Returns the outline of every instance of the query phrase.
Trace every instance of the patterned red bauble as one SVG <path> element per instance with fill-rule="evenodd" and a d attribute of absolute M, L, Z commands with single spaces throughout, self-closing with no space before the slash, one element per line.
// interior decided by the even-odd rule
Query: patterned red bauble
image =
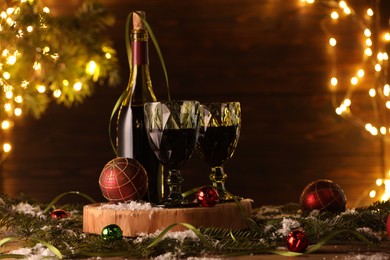
<path fill-rule="evenodd" d="M 197 199 L 198 203 L 204 207 L 212 207 L 216 205 L 219 201 L 219 195 L 218 191 L 214 188 L 210 186 L 205 186 L 201 188 L 200 188 L 198 192 L 197 193 Z"/>
<path fill-rule="evenodd" d="M 106 164 L 101 173 L 99 179 L 99 185 L 104 197 L 111 202 L 124 202 L 132 200 L 139 200 L 145 195 L 148 190 L 148 177 L 146 171 L 140 163 L 134 159 L 119 157 L 112 160 Z"/>
<path fill-rule="evenodd" d="M 302 230 L 297 229 L 290 232 L 287 237 L 287 247 L 290 251 L 295 252 L 304 253 L 308 246 L 308 240 L 305 234 Z"/>
<path fill-rule="evenodd" d="M 312 182 L 305 187 L 300 197 L 300 204 L 302 209 L 307 211 L 316 210 L 325 211 L 337 213 L 342 212 L 346 210 L 346 198 L 344 193 L 340 186 L 333 182 L 329 180 L 325 180 L 321 179 Z"/>

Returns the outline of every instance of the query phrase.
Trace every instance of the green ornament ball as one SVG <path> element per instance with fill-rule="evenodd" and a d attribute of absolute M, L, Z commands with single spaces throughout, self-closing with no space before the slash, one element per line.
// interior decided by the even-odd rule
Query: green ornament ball
<path fill-rule="evenodd" d="M 107 240 L 111 241 L 118 240 L 122 239 L 122 234 L 123 234 L 121 229 L 118 225 L 114 224 L 110 224 L 103 228 L 101 238 L 102 236 L 103 240 Z"/>

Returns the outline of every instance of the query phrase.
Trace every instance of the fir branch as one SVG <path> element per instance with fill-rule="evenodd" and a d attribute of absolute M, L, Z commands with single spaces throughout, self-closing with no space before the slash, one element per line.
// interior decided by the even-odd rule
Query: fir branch
<path fill-rule="evenodd" d="M 312 246 L 307 253 L 312 253 L 320 248 L 325 244 L 360 244 L 364 243 L 375 244 L 385 239 L 385 221 L 390 210 L 389 203 L 385 202 L 376 203 L 368 207 L 351 210 L 338 214 L 326 212 L 316 212 L 296 214 L 295 210 L 291 211 L 284 207 L 276 206 L 282 218 L 266 219 L 257 214 L 253 219 L 257 222 L 258 227 L 254 229 L 245 229 L 233 231 L 229 229 L 210 227 L 203 227 L 196 230 L 211 245 L 207 246 L 198 237 L 187 237 L 181 241 L 171 237 L 157 236 L 159 241 L 156 242 L 156 236 L 141 238 L 126 238 L 110 241 L 103 240 L 99 235 L 82 233 L 82 205 L 75 206 L 64 205 L 60 208 L 72 210 L 72 217 L 65 219 L 53 219 L 47 211 L 39 210 L 35 215 L 17 211 L 18 205 L 27 202 L 26 198 L 16 199 L 4 195 L 0 197 L 0 230 L 10 237 L 16 237 L 23 245 L 32 246 L 38 241 L 42 241 L 53 246 L 65 257 L 73 258 L 80 257 L 113 257 L 117 256 L 131 258 L 154 257 L 168 253 L 172 256 L 182 257 L 224 255 L 272 254 L 295 255 L 291 252 L 275 250 L 286 244 L 286 236 L 280 232 L 289 215 L 292 223 L 299 223 L 299 228 L 303 228 Z M 29 201 L 33 209 L 47 209 L 47 205 Z M 253 212 L 262 212 L 257 209 Z"/>

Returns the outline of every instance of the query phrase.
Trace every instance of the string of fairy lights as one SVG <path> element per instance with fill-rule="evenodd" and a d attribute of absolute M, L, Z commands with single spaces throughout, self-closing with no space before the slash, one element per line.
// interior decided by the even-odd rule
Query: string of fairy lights
<path fill-rule="evenodd" d="M 74 16 L 68 17 L 55 17 L 50 14 L 50 9 L 37 0 L 17 0 L 0 5 L 0 124 L 1 130 L 0 139 L 2 150 L 2 159 L 11 151 L 12 147 L 9 136 L 14 123 L 25 114 L 31 114 L 38 118 L 46 109 L 50 101 L 70 106 L 74 103 L 81 103 L 92 91 L 95 84 L 100 83 L 116 84 L 119 79 L 119 73 L 116 56 L 112 44 L 102 32 L 105 28 L 113 24 L 113 19 L 100 4 L 89 2 L 81 6 Z"/>
<path fill-rule="evenodd" d="M 332 62 L 329 80 L 329 87 L 332 94 L 332 102 L 335 108 L 336 114 L 351 121 L 375 137 L 379 137 L 386 141 L 390 135 L 390 126 L 388 117 L 390 110 L 390 103 L 389 60 L 388 50 L 390 46 L 390 32 L 388 26 L 382 29 L 380 17 L 380 0 L 372 0 L 370 6 L 366 8 L 363 12 L 357 13 L 346 1 L 322 0 L 301 0 L 301 2 L 308 4 L 318 3 L 326 7 L 328 14 L 321 20 L 321 27 L 328 40 L 327 44 L 330 49 L 331 58 Z M 350 74 L 350 77 L 344 77 L 349 74 L 344 70 L 339 69 L 340 64 L 337 58 L 337 48 L 345 38 L 337 34 L 337 28 L 344 26 L 351 30 L 350 25 L 345 24 L 352 21 L 356 25 L 357 31 L 361 36 L 357 41 L 358 47 L 361 51 L 361 56 L 354 69 Z M 353 104 L 353 96 L 360 91 L 364 93 L 371 104 L 370 115 L 365 118 L 358 113 L 354 113 L 352 108 Z M 390 171 L 382 178 L 376 180 L 376 186 L 383 188 L 383 193 L 379 194 L 375 188 L 369 191 L 369 197 L 384 200 L 390 199 Z M 339 93 L 344 93 L 342 99 L 338 98 Z"/>

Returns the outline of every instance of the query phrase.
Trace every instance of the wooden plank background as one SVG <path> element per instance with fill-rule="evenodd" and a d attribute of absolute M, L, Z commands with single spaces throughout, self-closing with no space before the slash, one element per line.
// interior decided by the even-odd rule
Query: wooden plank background
<path fill-rule="evenodd" d="M 98 185 L 98 177 L 105 163 L 114 157 L 109 141 L 107 128 L 111 111 L 127 80 L 128 70 L 123 38 L 125 18 L 130 11 L 145 10 L 164 55 L 170 79 L 173 98 L 197 99 L 203 102 L 236 100 L 242 103 L 242 129 L 238 147 L 232 159 L 225 164 L 228 177 L 226 185 L 232 193 L 254 199 L 256 205 L 298 202 L 301 191 L 311 181 L 324 178 L 333 180 L 344 189 L 350 208 L 367 196 L 368 190 L 384 172 L 383 143 L 334 113 L 329 90 L 330 58 L 326 38 L 320 27 L 320 20 L 327 14 L 321 6 L 304 4 L 298 0 L 242 0 L 184 1 L 100 0 L 116 18 L 116 26 L 109 32 L 115 43 L 121 61 L 123 84 L 114 88 L 99 87 L 91 98 L 81 105 L 69 109 L 53 104 L 40 121 L 27 117 L 17 123 L 13 130 L 13 151 L 2 166 L 2 191 L 13 196 L 23 193 L 35 199 L 49 201 L 62 192 L 76 190 L 86 193 L 103 202 Z M 195 154 L 182 171 L 185 180 L 184 189 L 208 184 L 209 168 Z M 151 46 L 151 70 L 155 89 L 160 99 L 166 98 L 165 85 L 157 55 Z M 82 1 L 45 0 L 44 2 L 55 14 L 72 13 Z M 355 66 L 356 56 L 361 54 L 352 41 L 349 45 L 343 48 L 342 69 L 347 71 Z M 351 4 L 358 9 L 367 6 L 371 1 L 355 0 Z"/>

